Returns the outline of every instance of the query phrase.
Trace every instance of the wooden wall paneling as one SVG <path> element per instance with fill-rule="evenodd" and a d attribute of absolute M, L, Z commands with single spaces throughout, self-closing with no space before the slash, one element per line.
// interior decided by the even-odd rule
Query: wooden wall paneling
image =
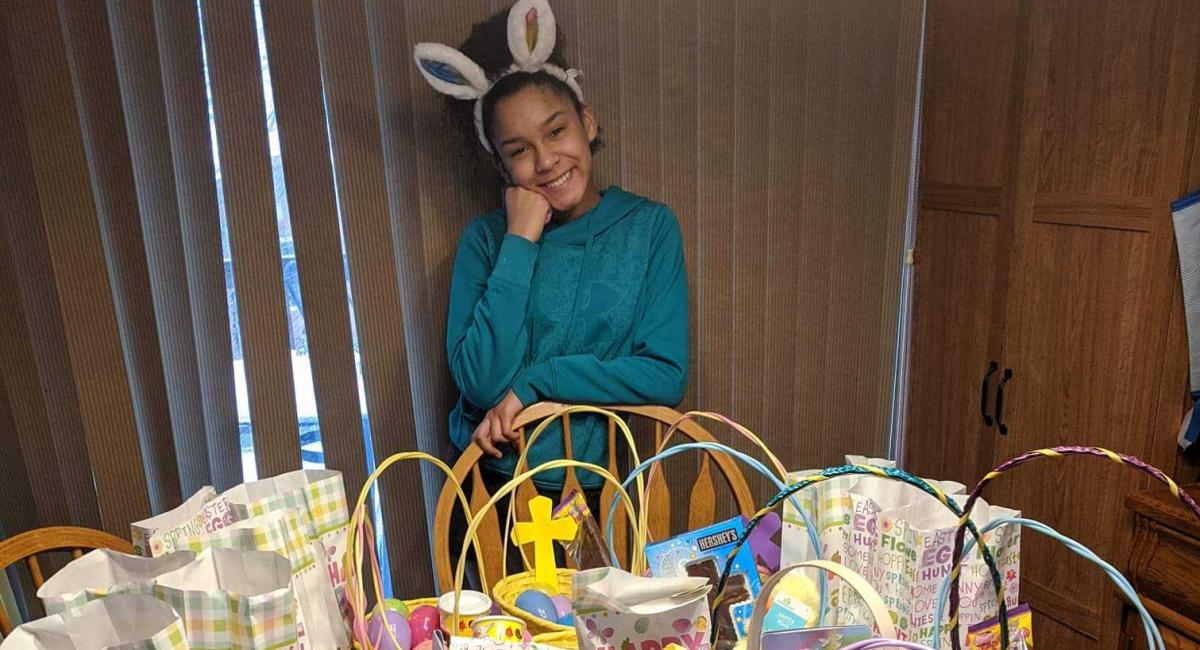
<path fill-rule="evenodd" d="M 915 254 L 912 366 L 910 381 L 906 468 L 919 475 L 972 483 L 991 465 L 994 430 L 985 425 L 980 407 L 981 383 L 990 361 L 1000 361 L 989 344 L 995 313 L 991 296 L 1001 272 L 999 254 L 1005 226 L 1000 217 L 970 215 L 924 208 L 918 215 Z M 1002 374 L 999 369 L 990 376 L 989 399 Z"/>
<path fill-rule="evenodd" d="M 1194 53 L 1189 29 L 1174 28 L 1184 10 L 1182 3 L 1164 1 L 1151 8 L 1109 3 L 1100 11 L 1068 2 L 1040 3 L 1033 9 L 1029 96 L 1022 113 L 1021 155 L 1016 188 L 1015 249 L 1021 264 L 1014 265 L 1006 329 L 1004 365 L 1016 373 L 1006 392 L 1005 418 L 1011 433 L 997 443 L 996 462 L 1032 447 L 1066 443 L 1101 445 L 1144 456 L 1152 453 L 1155 380 L 1167 327 L 1169 232 L 1166 204 L 1176 180 L 1166 192 L 1162 172 L 1182 165 L 1186 102 L 1190 101 L 1193 74 L 1179 72 Z M 1052 472 L 1058 487 L 1052 491 L 1015 477 L 995 489 L 991 498 L 1055 526 L 1105 556 L 1123 558 L 1129 542 L 1129 526 L 1118 499 L 1143 483 L 1140 478 L 1116 467 L 1095 467 L 1086 461 L 1065 461 L 1040 471 Z M 1119 605 L 1101 577 L 1048 541 L 1031 537 L 1023 550 L 1023 584 L 1032 604 L 1049 617 L 1111 648 L 1119 635 Z M 1080 642 L 1069 631 L 1056 628 L 1049 645 Z"/>
<path fill-rule="evenodd" d="M 1008 162 L 1006 155 L 1011 122 L 1010 106 L 1017 65 L 1017 47 L 1021 29 L 1018 0 L 929 0 L 927 11 L 924 90 L 922 111 L 921 174 L 922 186 L 941 185 L 957 189 L 972 188 L 995 194 L 1007 186 Z M 924 207 L 947 208 L 926 204 L 922 195 Z M 999 203 L 998 196 L 989 202 Z"/>
<path fill-rule="evenodd" d="M 1011 230 L 1011 194 L 1024 70 L 1021 54 L 1028 21 L 1020 2 L 965 2 L 935 0 L 928 5 L 926 29 L 926 62 L 922 116 L 920 211 L 917 218 L 908 419 L 905 460 L 907 468 L 922 475 L 968 480 L 977 477 L 991 465 L 994 431 L 985 424 L 980 401 L 983 378 L 991 361 L 1000 362 Z M 989 379 L 988 414 L 994 410 L 992 392 L 1002 376 L 999 368 Z"/>

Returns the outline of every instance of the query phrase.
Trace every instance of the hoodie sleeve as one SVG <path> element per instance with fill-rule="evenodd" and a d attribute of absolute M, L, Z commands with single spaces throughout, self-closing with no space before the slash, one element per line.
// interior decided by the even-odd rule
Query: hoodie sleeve
<path fill-rule="evenodd" d="M 539 250 L 537 245 L 516 235 L 504 235 L 493 269 L 485 223 L 477 218 L 464 231 L 453 267 L 447 324 L 447 352 L 450 372 L 457 386 L 468 402 L 483 409 L 494 407 L 505 394 L 524 363 L 529 337 L 525 322 L 526 307 L 529 297 L 532 274 Z"/>
<path fill-rule="evenodd" d="M 518 375 L 512 388 L 523 404 L 528 405 L 540 399 L 575 403 L 675 405 L 682 400 L 687 385 L 689 362 L 688 289 L 681 234 L 674 214 L 664 205 L 650 248 L 651 258 L 647 273 L 644 306 L 633 333 L 632 355 L 602 361 L 590 353 L 561 356 L 530 366 Z"/>

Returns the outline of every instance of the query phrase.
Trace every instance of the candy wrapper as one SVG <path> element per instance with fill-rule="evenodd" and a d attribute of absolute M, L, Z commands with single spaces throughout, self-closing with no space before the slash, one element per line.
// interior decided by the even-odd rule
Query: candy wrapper
<path fill-rule="evenodd" d="M 1009 611 L 1008 623 L 1011 641 L 1010 646 L 1011 650 L 1032 650 L 1034 646 L 1032 634 L 1032 617 L 1030 608 L 1027 604 L 1023 604 Z M 1001 650 L 1001 639 L 998 618 L 994 617 L 992 619 L 970 626 L 967 636 L 967 650 Z"/>
<path fill-rule="evenodd" d="M 583 494 L 577 490 L 572 490 L 553 511 L 552 518 L 558 518 L 567 514 L 576 520 L 578 533 L 572 540 L 559 541 L 571 563 L 579 570 L 584 570 L 612 566 L 597 523 L 590 510 Z"/>

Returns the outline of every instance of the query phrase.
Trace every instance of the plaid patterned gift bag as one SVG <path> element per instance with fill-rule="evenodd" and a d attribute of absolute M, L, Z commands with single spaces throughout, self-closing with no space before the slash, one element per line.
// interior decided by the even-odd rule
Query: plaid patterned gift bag
<path fill-rule="evenodd" d="M 187 537 L 208 533 L 233 523 L 235 517 L 226 498 L 219 497 L 212 486 L 204 486 L 178 507 L 150 518 L 131 523 L 131 537 L 135 548 L 140 555 L 153 557 L 176 550 L 176 539 Z"/>
<path fill-rule="evenodd" d="M 328 563 L 323 549 L 307 539 L 297 511 L 291 508 L 285 508 L 238 522 L 227 527 L 202 536 L 179 540 L 178 545 L 198 552 L 210 548 L 222 548 L 242 550 L 274 551 L 290 561 L 292 589 L 297 606 L 295 620 L 300 648 L 317 649 L 349 647 L 348 632 L 330 582 Z"/>
<path fill-rule="evenodd" d="M 296 609 L 291 584 L 291 567 L 287 559 L 277 553 L 261 551 L 241 551 L 229 549 L 209 549 L 199 554 L 194 562 L 173 572 L 161 575 L 155 586 L 155 596 L 173 607 L 181 616 L 189 645 L 194 650 L 270 650 L 298 647 Z"/>
<path fill-rule="evenodd" d="M 328 561 L 329 577 L 341 612 L 348 614 L 344 577 L 341 570 L 350 518 L 342 475 L 336 470 L 298 470 L 258 481 L 241 484 L 226 491 L 219 497 L 228 501 L 236 518 L 241 519 L 259 516 L 285 509 L 291 509 L 297 513 L 309 540 L 323 544 Z"/>
<path fill-rule="evenodd" d="M 229 501 L 237 519 L 244 519 L 269 513 L 284 508 L 293 508 L 299 511 L 307 536 L 315 540 L 349 525 L 349 512 L 341 473 L 334 470 L 298 470 L 262 480 L 241 484 L 230 489 L 221 495 Z"/>
<path fill-rule="evenodd" d="M 96 648 L 108 650 L 190 650 L 180 618 L 169 605 L 145 594 L 117 594 L 93 601 L 75 609 L 27 623 L 17 628 L 0 646 L 4 650 L 77 650 Z"/>
<path fill-rule="evenodd" d="M 72 561 L 46 581 L 37 591 L 38 598 L 42 600 L 46 613 L 51 615 L 75 608 L 97 599 L 114 594 L 129 593 L 152 594 L 155 581 L 159 575 L 175 570 L 193 561 L 196 554 L 188 550 L 153 558 L 128 555 L 107 549 L 96 549 Z"/>

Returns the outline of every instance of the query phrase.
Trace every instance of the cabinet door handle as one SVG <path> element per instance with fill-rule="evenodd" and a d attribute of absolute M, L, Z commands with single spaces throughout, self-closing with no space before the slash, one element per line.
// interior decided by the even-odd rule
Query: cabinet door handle
<path fill-rule="evenodd" d="M 1014 373 L 1011 368 L 1005 368 L 1002 378 L 997 388 L 996 403 L 996 415 L 995 417 L 1000 435 L 1007 435 L 1008 431 L 1008 427 L 1003 421 L 1004 393 L 1004 386 L 1012 378 Z"/>
<path fill-rule="evenodd" d="M 989 427 L 993 426 L 993 420 L 992 416 L 988 414 L 987 410 L 989 382 L 991 377 L 999 367 L 996 361 L 990 361 L 986 373 L 982 380 L 980 395 L 980 410 L 985 425 Z"/>

